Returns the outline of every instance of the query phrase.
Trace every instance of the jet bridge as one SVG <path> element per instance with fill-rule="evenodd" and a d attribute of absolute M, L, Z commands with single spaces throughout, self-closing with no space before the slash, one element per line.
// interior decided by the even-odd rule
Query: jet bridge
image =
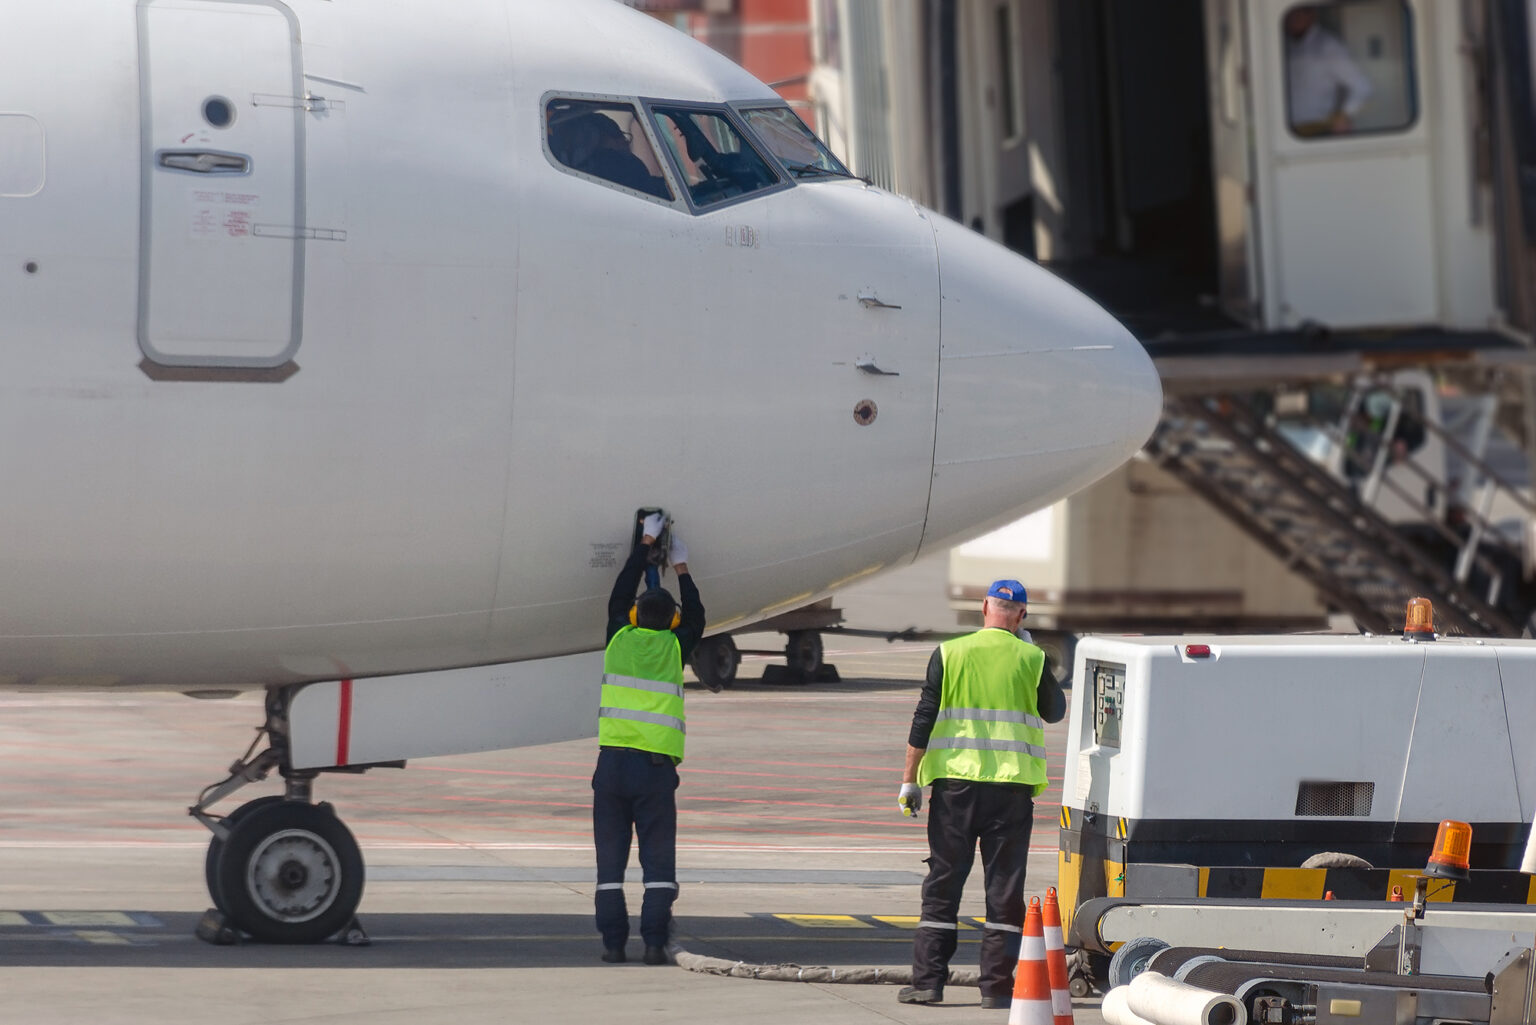
<path fill-rule="evenodd" d="M 1291 348 L 1165 351 L 1158 363 L 1165 385 L 1164 416 L 1144 452 L 1319 591 L 1328 605 L 1351 616 L 1362 629 L 1378 633 L 1395 632 L 1409 597 L 1433 596 L 1443 629 L 1471 636 L 1520 637 L 1536 608 L 1531 547 L 1536 513 L 1520 451 L 1492 466 L 1489 449 L 1499 399 L 1491 393 L 1462 399 L 1456 406 L 1442 400 L 1428 371 L 1386 368 L 1524 364 L 1530 351 L 1494 341 L 1477 349 L 1449 354 L 1428 346 L 1373 353 L 1333 339 L 1327 349 L 1302 338 Z M 1332 382 L 1332 403 L 1314 401 L 1318 382 Z"/>

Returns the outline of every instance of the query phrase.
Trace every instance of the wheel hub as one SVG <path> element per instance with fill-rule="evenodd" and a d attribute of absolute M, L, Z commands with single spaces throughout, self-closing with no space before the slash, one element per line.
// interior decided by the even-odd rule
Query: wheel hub
<path fill-rule="evenodd" d="M 287 922 L 303 922 L 319 916 L 334 902 L 339 891 L 340 877 L 336 852 L 322 837 L 304 830 L 285 830 L 268 837 L 259 844 L 249 859 L 247 881 L 251 898 L 272 918 Z"/>

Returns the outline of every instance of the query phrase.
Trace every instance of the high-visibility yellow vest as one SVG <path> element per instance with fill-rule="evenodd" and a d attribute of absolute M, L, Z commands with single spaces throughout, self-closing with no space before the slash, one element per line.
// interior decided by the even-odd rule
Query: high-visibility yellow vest
<path fill-rule="evenodd" d="M 681 763 L 684 754 L 685 724 L 683 697 L 683 671 L 679 642 L 671 630 L 652 630 L 626 625 L 615 634 L 605 650 L 599 729 L 600 745 L 626 747 L 668 755 Z"/>
<path fill-rule="evenodd" d="M 1038 714 L 1038 687 L 1044 661 L 1043 651 L 1002 629 L 988 628 L 941 645 L 944 672 L 937 718 L 919 768 L 918 785 L 925 785 L 940 777 L 977 781 L 1033 785 L 1036 796 L 1045 789 L 1047 779 L 1043 721 Z"/>

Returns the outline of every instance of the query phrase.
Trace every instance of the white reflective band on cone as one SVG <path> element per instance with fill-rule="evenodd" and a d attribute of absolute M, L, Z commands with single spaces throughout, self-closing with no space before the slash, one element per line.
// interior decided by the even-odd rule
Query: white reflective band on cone
<path fill-rule="evenodd" d="M 1128 1005 L 1129 986 L 1122 985 L 1111 989 L 1104 997 L 1099 1011 L 1107 1025 L 1151 1025 L 1153 1024 L 1133 1013 Z"/>
<path fill-rule="evenodd" d="M 1157 972 L 1145 971 L 1135 977 L 1128 986 L 1127 1005 L 1134 1014 L 1160 1025 L 1246 1025 L 1248 1017 L 1244 1004 L 1230 995 L 1215 992 L 1174 980 Z"/>

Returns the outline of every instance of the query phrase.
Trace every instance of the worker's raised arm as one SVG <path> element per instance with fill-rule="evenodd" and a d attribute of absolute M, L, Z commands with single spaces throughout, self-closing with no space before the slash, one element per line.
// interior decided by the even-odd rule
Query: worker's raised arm
<path fill-rule="evenodd" d="M 671 535 L 671 545 L 669 549 L 669 561 L 677 577 L 679 591 L 680 621 L 674 633 L 678 640 L 682 660 L 686 664 L 703 635 L 706 624 L 705 610 L 687 565 L 688 551 L 686 546 L 674 530 Z"/>
<path fill-rule="evenodd" d="M 629 622 L 629 615 L 646 568 L 651 546 L 660 532 L 665 521 L 662 514 L 656 513 L 646 517 L 642 529 L 642 540 L 634 546 L 629 557 L 617 576 L 608 604 L 605 643 L 612 640 L 613 636 Z"/>

